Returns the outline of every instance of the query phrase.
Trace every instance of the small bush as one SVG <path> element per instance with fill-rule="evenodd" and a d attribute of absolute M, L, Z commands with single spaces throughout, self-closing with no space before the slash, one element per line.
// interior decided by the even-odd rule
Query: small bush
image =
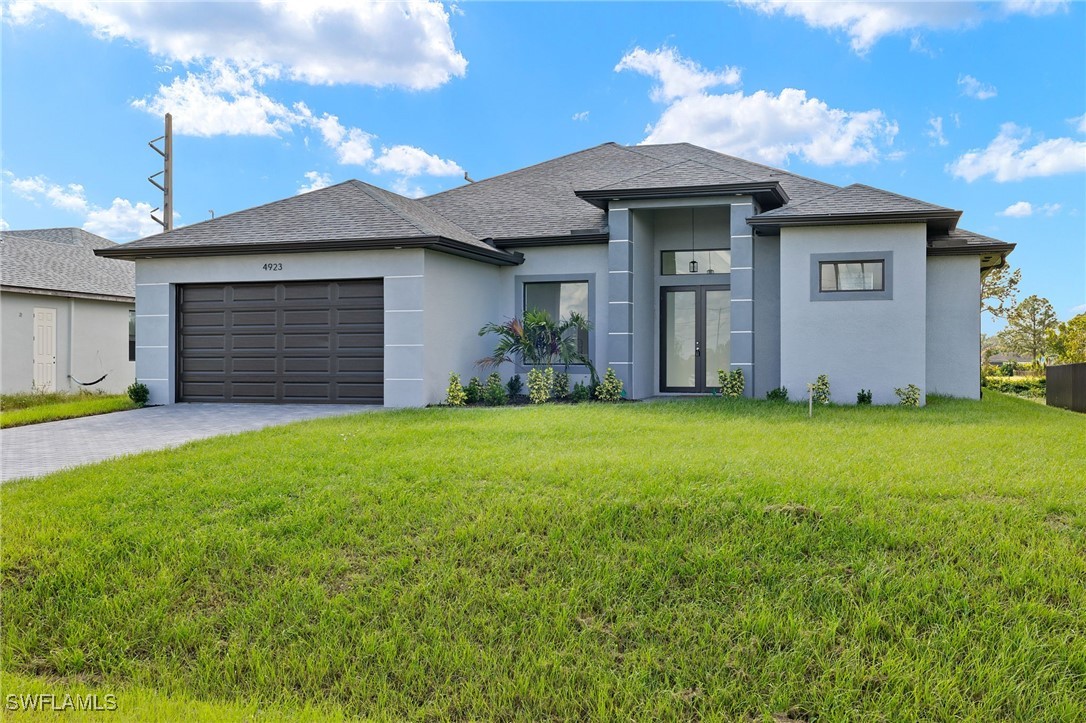
<path fill-rule="evenodd" d="M 872 391 L 868 389 L 861 389 L 857 394 L 857 405 L 871 405 L 873 398 Z"/>
<path fill-rule="evenodd" d="M 900 405 L 910 407 L 919 407 L 921 392 L 920 388 L 913 384 L 909 384 L 906 388 L 895 388 L 895 394 L 898 396 Z"/>
<path fill-rule="evenodd" d="M 788 391 L 786 387 L 781 386 L 767 392 L 766 399 L 770 401 L 788 401 Z"/>
<path fill-rule="evenodd" d="M 809 386 L 815 403 L 826 405 L 830 404 L 830 384 L 827 375 L 823 374 L 818 376 L 815 382 Z"/>
<path fill-rule="evenodd" d="M 1041 398 L 1045 396 L 1046 380 L 1042 377 L 1017 377 L 987 376 L 984 381 L 984 386 L 993 390 L 1029 398 Z"/>
<path fill-rule="evenodd" d="M 140 407 L 145 406 L 149 399 L 149 388 L 144 384 L 139 382 L 135 382 L 126 389 L 127 394 L 133 403 Z"/>
<path fill-rule="evenodd" d="M 1001 376 L 1008 377 L 1014 376 L 1016 368 L 1016 364 L 1013 362 L 1003 362 L 999 367 L 999 372 Z"/>
<path fill-rule="evenodd" d="M 742 369 L 737 369 L 729 372 L 722 370 L 718 370 L 718 378 L 721 395 L 726 398 L 737 398 L 742 396 L 745 386 L 745 379 Z"/>
<path fill-rule="evenodd" d="M 570 381 L 568 373 L 559 372 L 554 374 L 554 383 L 552 391 L 554 399 L 565 399 L 569 396 L 570 390 Z"/>
<path fill-rule="evenodd" d="M 595 390 L 596 399 L 602 402 L 616 402 L 621 399 L 623 392 L 623 383 L 617 376 L 612 368 L 608 367 L 605 375 Z"/>
<path fill-rule="evenodd" d="M 575 403 L 581 403 L 590 401 L 592 396 L 589 386 L 581 382 L 577 382 L 574 386 L 570 398 Z"/>
<path fill-rule="evenodd" d="M 465 389 L 467 404 L 476 404 L 481 402 L 483 398 L 483 386 L 480 380 L 477 376 L 473 376 Z"/>
<path fill-rule="evenodd" d="M 446 393 L 445 403 L 450 406 L 457 407 L 464 406 L 467 400 L 467 396 L 461 382 L 459 374 L 452 372 L 449 377 L 449 382 Z"/>
<path fill-rule="evenodd" d="M 483 402 L 488 406 L 502 406 L 506 404 L 508 399 L 506 390 L 500 375 L 496 372 L 492 372 L 489 376 L 483 391 Z"/>
<path fill-rule="evenodd" d="M 546 402 L 552 397 L 554 382 L 554 373 L 552 368 L 548 367 L 544 369 L 534 368 L 529 371 L 527 381 L 529 400 L 534 404 L 541 404 Z"/>
<path fill-rule="evenodd" d="M 523 388 L 523 382 L 519 374 L 516 374 L 510 378 L 506 384 L 506 388 L 509 396 L 511 399 L 521 395 Z"/>

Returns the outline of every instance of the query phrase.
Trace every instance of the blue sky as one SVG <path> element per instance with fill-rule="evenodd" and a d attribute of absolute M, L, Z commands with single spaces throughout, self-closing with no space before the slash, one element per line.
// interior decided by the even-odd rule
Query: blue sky
<path fill-rule="evenodd" d="M 66 3 L 17 0 L 2 4 L 2 223 L 9 227 L 82 226 L 122 242 L 154 231 L 146 212 L 160 200 L 145 178 L 159 166 L 145 142 L 161 133 L 162 111 L 175 114 L 175 223 L 192 223 L 351 177 L 414 196 L 460 185 L 465 170 L 476 180 L 608 141 L 627 143 L 684 140 L 838 184 L 861 182 L 963 210 L 962 227 L 1019 244 L 1011 263 L 1023 270 L 1022 292 L 1047 296 L 1063 319 L 1086 307 L 1086 4 L 1027 0 L 998 3 L 560 3 L 368 4 L 314 0 L 304 3 Z"/>

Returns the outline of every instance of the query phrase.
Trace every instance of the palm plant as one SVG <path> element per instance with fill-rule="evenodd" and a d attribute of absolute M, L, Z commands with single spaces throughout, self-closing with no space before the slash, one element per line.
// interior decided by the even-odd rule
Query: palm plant
<path fill-rule="evenodd" d="M 555 321 L 548 312 L 540 310 L 526 310 L 522 319 L 513 318 L 501 323 L 489 323 L 480 329 L 479 336 L 494 334 L 498 337 L 493 354 L 478 361 L 481 367 L 496 367 L 505 362 L 518 362 L 526 365 L 561 366 L 568 368 L 571 364 L 583 364 L 589 369 L 593 382 L 597 380 L 596 372 L 588 356 L 578 350 L 578 335 L 591 329 L 591 324 L 584 315 L 572 311 L 567 318 Z"/>

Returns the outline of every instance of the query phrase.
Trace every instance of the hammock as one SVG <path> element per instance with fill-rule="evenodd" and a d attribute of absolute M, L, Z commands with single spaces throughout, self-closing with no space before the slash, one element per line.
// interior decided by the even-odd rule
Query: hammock
<path fill-rule="evenodd" d="M 101 376 L 101 377 L 91 382 L 82 382 L 77 379 L 73 376 L 69 375 L 69 378 L 76 382 L 79 386 L 92 386 L 97 384 L 104 380 L 108 375 L 108 373 Z"/>

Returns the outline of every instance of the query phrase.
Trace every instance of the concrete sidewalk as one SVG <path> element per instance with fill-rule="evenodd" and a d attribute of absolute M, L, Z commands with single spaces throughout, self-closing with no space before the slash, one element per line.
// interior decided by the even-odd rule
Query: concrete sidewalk
<path fill-rule="evenodd" d="M 252 430 L 303 420 L 377 410 L 382 407 L 347 405 L 319 405 L 207 404 L 184 403 L 11 428 L 0 431 L 0 482 L 39 476 L 63 469 L 96 462 L 119 456 L 177 446 L 189 441 Z"/>

